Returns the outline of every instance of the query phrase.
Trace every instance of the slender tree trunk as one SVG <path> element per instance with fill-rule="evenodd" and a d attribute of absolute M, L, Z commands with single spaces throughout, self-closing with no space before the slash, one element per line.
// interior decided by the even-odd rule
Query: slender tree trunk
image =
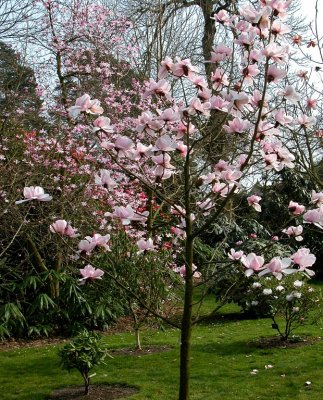
<path fill-rule="evenodd" d="M 193 288 L 193 275 L 192 271 L 193 255 L 193 240 L 189 237 L 186 242 L 186 266 L 185 289 L 185 297 L 183 315 L 182 319 L 181 334 L 180 361 L 180 377 L 179 400 L 189 400 L 189 384 L 190 372 L 191 344 L 192 322 L 192 310 Z"/>
<path fill-rule="evenodd" d="M 136 348 L 138 350 L 142 350 L 140 336 L 140 330 L 138 326 L 135 327 L 135 332 Z"/>
<path fill-rule="evenodd" d="M 191 171 L 190 148 L 189 125 L 188 127 L 186 137 L 186 143 L 189 149 L 186 156 L 184 171 L 184 188 L 185 210 L 185 230 L 186 234 L 185 249 L 185 283 L 184 304 L 184 308 L 182 317 L 181 332 L 180 363 L 180 375 L 179 400 L 189 400 L 190 357 L 191 353 L 192 314 L 193 286 L 193 250 L 194 239 L 192 234 L 193 232 L 193 222 L 191 218 L 191 203 L 192 199 L 191 186 Z"/>
<path fill-rule="evenodd" d="M 84 394 L 87 395 L 89 394 L 90 378 L 88 375 L 89 374 L 85 372 L 83 373 L 82 374 L 84 381 Z"/>
<path fill-rule="evenodd" d="M 128 300 L 128 303 L 130 311 L 131 312 L 134 323 L 133 327 L 135 334 L 136 349 L 138 350 L 142 350 L 140 338 L 140 322 L 138 318 L 135 310 L 133 306 L 132 305 L 131 300 Z"/>

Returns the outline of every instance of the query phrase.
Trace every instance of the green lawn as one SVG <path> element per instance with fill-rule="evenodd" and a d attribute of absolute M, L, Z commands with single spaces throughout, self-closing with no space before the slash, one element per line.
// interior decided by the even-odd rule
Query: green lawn
<path fill-rule="evenodd" d="M 302 399 L 321 400 L 323 391 L 323 341 L 297 348 L 261 349 L 255 345 L 255 341 L 261 337 L 274 335 L 270 321 L 266 319 L 256 320 L 230 320 L 220 315 L 214 321 L 202 324 L 194 328 L 192 354 L 191 400 L 247 400 L 262 399 L 278 400 Z M 144 331 L 143 336 L 143 345 L 171 345 L 171 350 L 162 353 L 140 356 L 115 355 L 113 359 L 107 359 L 107 365 L 96 369 L 97 375 L 92 382 L 121 383 L 136 386 L 140 392 L 130 398 L 134 400 L 175 400 L 177 396 L 179 357 L 179 331 L 172 329 L 161 331 Z M 44 400 L 53 389 L 82 383 L 77 373 L 68 373 L 60 369 L 58 365 L 57 346 L 52 345 L 40 348 L 31 348 L 0 352 L 0 385 L 1 389 L 0 400 Z M 131 347 L 134 342 L 133 336 L 128 333 L 109 335 L 105 339 L 111 349 Z M 297 334 L 320 336 L 323 329 L 315 324 L 297 330 Z M 227 306 L 223 312 L 230 313 L 236 310 L 234 306 Z M 310 389 L 305 386 L 305 381 L 311 381 Z M 210 307 L 213 300 L 209 299 L 205 307 Z M 259 370 L 255 376 L 250 373 L 253 369 Z M 267 370 L 264 365 L 273 365 Z"/>

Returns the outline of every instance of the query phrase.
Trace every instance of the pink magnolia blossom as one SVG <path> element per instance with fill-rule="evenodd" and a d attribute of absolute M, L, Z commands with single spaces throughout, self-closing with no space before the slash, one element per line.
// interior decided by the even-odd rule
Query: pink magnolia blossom
<path fill-rule="evenodd" d="M 272 65 L 270 66 L 269 67 L 267 73 L 267 81 L 270 83 L 275 83 L 283 79 L 287 74 L 288 73 L 284 70 L 276 67 L 277 66 Z"/>
<path fill-rule="evenodd" d="M 308 268 L 312 267 L 316 260 L 316 259 L 315 255 L 311 254 L 309 249 L 307 248 L 301 248 L 295 253 L 291 256 L 291 258 L 295 264 L 299 265 L 299 271 L 304 271 L 310 276 L 316 275 L 314 274 L 316 273 Z"/>
<path fill-rule="evenodd" d="M 287 25 L 283 24 L 279 19 L 275 19 L 271 27 L 271 31 L 274 36 L 282 36 L 286 34 L 291 32 L 291 28 Z"/>
<path fill-rule="evenodd" d="M 167 152 L 176 150 L 177 146 L 176 142 L 168 135 L 162 135 L 156 142 L 155 147 L 152 148 L 152 151 L 160 151 Z"/>
<path fill-rule="evenodd" d="M 153 241 L 150 237 L 148 240 L 141 239 L 136 243 L 139 249 L 140 250 L 136 253 L 139 254 L 149 251 L 154 251 L 155 249 L 155 245 L 154 247 Z"/>
<path fill-rule="evenodd" d="M 292 214 L 297 215 L 301 215 L 305 210 L 305 206 L 301 205 L 300 204 L 296 202 L 290 201 L 288 208 Z"/>
<path fill-rule="evenodd" d="M 160 178 L 164 180 L 169 178 L 173 173 L 173 170 L 176 168 L 170 163 L 171 159 L 171 158 L 168 153 L 165 153 L 152 157 L 152 160 L 157 166 L 154 171 L 156 178 Z"/>
<path fill-rule="evenodd" d="M 222 61 L 223 61 L 230 57 L 232 53 L 232 49 L 226 46 L 225 44 L 221 43 L 220 44 L 213 48 L 212 52 L 211 53 L 211 60 L 209 60 L 213 63 L 216 63 Z"/>
<path fill-rule="evenodd" d="M 241 134 L 242 133 L 247 132 L 251 125 L 248 121 L 243 120 L 239 118 L 234 118 L 233 120 L 228 122 L 228 125 L 224 125 L 223 128 L 227 133 Z"/>
<path fill-rule="evenodd" d="M 248 277 L 252 275 L 253 273 L 261 271 L 263 269 L 264 259 L 262 256 L 258 256 L 254 253 L 251 253 L 246 256 L 244 254 L 241 258 L 242 265 L 243 264 L 247 269 L 244 274 Z"/>
<path fill-rule="evenodd" d="M 172 72 L 175 76 L 180 77 L 185 76 L 189 78 L 194 78 L 196 74 L 197 72 L 198 74 L 198 68 L 192 65 L 190 60 L 188 59 L 181 60 L 181 59 L 177 57 L 176 60 L 177 62 L 172 65 Z"/>
<path fill-rule="evenodd" d="M 136 127 L 136 131 L 140 133 L 144 132 L 145 131 L 150 134 L 152 134 L 156 131 L 160 130 L 164 125 L 164 121 L 156 118 L 155 117 L 150 111 L 146 111 L 141 114 L 137 120 L 138 125 Z"/>
<path fill-rule="evenodd" d="M 303 219 L 304 223 L 310 223 L 320 228 L 321 229 L 323 229 L 323 206 L 320 206 L 319 208 L 307 211 L 303 216 Z"/>
<path fill-rule="evenodd" d="M 199 98 L 193 98 L 190 102 L 189 106 L 187 109 L 188 113 L 192 115 L 199 114 L 206 115 L 204 116 L 208 116 L 210 115 L 210 111 L 211 105 L 209 102 L 203 102 L 203 104 Z"/>
<path fill-rule="evenodd" d="M 201 90 L 206 89 L 208 88 L 208 84 L 206 79 L 205 78 L 205 77 L 198 75 L 197 75 L 193 77 L 189 80 L 196 86 L 197 89 Z"/>
<path fill-rule="evenodd" d="M 220 91 L 222 90 L 224 86 L 228 86 L 229 85 L 229 81 L 227 75 L 224 71 L 220 69 L 216 69 L 213 73 L 212 71 L 211 80 L 213 82 L 213 86 L 212 86 L 214 90 Z"/>
<path fill-rule="evenodd" d="M 289 85 L 287 85 L 284 90 L 284 91 L 280 93 L 283 97 L 291 103 L 293 104 L 297 104 L 299 102 L 300 98 L 300 96 L 296 91 L 293 86 Z"/>
<path fill-rule="evenodd" d="M 238 184 L 238 180 L 241 178 L 242 174 L 242 173 L 240 170 L 236 169 L 232 169 L 228 168 L 228 169 L 222 171 L 220 174 L 221 179 L 225 180 L 226 181 L 230 184 Z"/>
<path fill-rule="evenodd" d="M 109 118 L 103 116 L 99 116 L 96 120 L 93 121 L 93 132 L 103 131 L 107 133 L 112 133 L 113 131 L 113 126 L 110 125 L 110 121 L 111 122 Z"/>
<path fill-rule="evenodd" d="M 82 269 L 80 269 L 80 274 L 82 275 L 82 279 L 81 277 L 80 282 L 90 281 L 98 279 L 102 279 L 103 274 L 104 276 L 104 271 L 100 269 L 97 269 L 92 266 L 88 264 Z"/>
<path fill-rule="evenodd" d="M 293 118 L 292 117 L 287 115 L 284 111 L 284 110 L 281 109 L 277 111 L 277 112 L 274 116 L 274 117 L 278 124 L 282 125 L 283 126 L 290 124 L 293 120 Z"/>
<path fill-rule="evenodd" d="M 241 93 L 231 92 L 232 97 L 231 100 L 233 106 L 233 110 L 236 110 L 240 112 L 244 111 L 246 109 L 250 109 L 249 102 L 249 98 L 247 94 L 245 93 Z"/>
<path fill-rule="evenodd" d="M 110 175 L 110 171 L 109 171 L 105 169 L 100 169 L 99 174 L 96 174 L 95 177 L 95 184 L 102 186 L 108 189 L 113 189 L 117 185 L 116 181 L 112 179 Z"/>
<path fill-rule="evenodd" d="M 69 237 L 74 238 L 78 236 L 76 233 L 77 230 L 72 227 L 66 220 L 57 220 L 57 221 L 50 225 L 50 231 L 53 233 L 57 233 L 68 236 Z"/>
<path fill-rule="evenodd" d="M 253 45 L 257 35 L 255 30 L 250 29 L 248 32 L 243 32 L 239 35 L 237 39 L 234 39 L 234 43 L 238 44 L 248 49 Z"/>
<path fill-rule="evenodd" d="M 226 112 L 228 111 L 228 107 L 230 103 L 219 96 L 212 96 L 209 100 L 210 106 L 211 104 L 211 109 L 221 110 L 222 111 Z"/>
<path fill-rule="evenodd" d="M 197 270 L 197 268 L 193 263 L 192 267 L 193 273 L 193 278 L 199 278 L 201 277 L 201 273 Z M 187 271 L 186 265 L 184 265 L 180 267 L 178 271 L 182 277 L 185 277 L 186 275 L 186 269 Z"/>
<path fill-rule="evenodd" d="M 177 129 L 177 134 L 176 139 L 181 139 L 185 134 L 192 135 L 195 131 L 196 133 L 196 128 L 192 123 L 186 124 L 181 121 L 178 126 Z"/>
<path fill-rule="evenodd" d="M 309 79 L 308 75 L 308 71 L 304 70 L 300 70 L 296 72 L 296 76 L 297 76 L 303 80 L 306 81 Z"/>
<path fill-rule="evenodd" d="M 269 1 L 269 4 L 273 11 L 275 17 L 277 17 L 281 20 L 282 20 L 286 19 L 288 14 L 287 13 L 288 8 L 292 1 L 293 0 L 269 0 Z M 267 3 L 268 1 L 268 0 L 260 0 L 263 2 Z"/>
<path fill-rule="evenodd" d="M 250 86 L 252 85 L 254 80 L 252 79 L 260 73 L 260 71 L 256 65 L 254 64 L 252 64 L 242 69 L 243 81 L 246 86 Z"/>
<path fill-rule="evenodd" d="M 79 243 L 78 247 L 80 252 L 85 252 L 86 254 L 90 254 L 95 248 L 96 247 L 101 247 L 105 249 L 106 251 L 110 251 L 110 246 L 109 248 L 108 242 L 110 239 L 110 235 L 108 234 L 104 236 L 100 234 L 95 234 L 91 237 L 92 236 L 86 236 L 85 239 L 81 240 Z"/>
<path fill-rule="evenodd" d="M 128 204 L 126 207 L 122 206 L 115 206 L 114 209 L 113 213 L 108 212 L 104 215 L 113 218 L 122 220 L 121 221 L 122 225 L 129 225 L 132 221 L 145 222 L 149 213 L 150 212 L 146 211 L 142 213 L 138 213 L 134 211 L 132 207 Z"/>
<path fill-rule="evenodd" d="M 303 232 L 303 228 L 302 225 L 298 225 L 297 227 L 293 226 L 291 226 L 281 231 L 290 237 L 295 237 L 296 241 L 302 241 L 303 239 L 303 237 L 301 236 Z"/>
<path fill-rule="evenodd" d="M 158 118 L 159 119 L 165 122 L 175 122 L 180 120 L 180 116 L 177 109 L 173 108 L 167 108 L 161 112 Z"/>
<path fill-rule="evenodd" d="M 298 116 L 297 120 L 297 124 L 304 128 L 312 127 L 316 122 L 316 118 L 313 116 L 308 116 L 303 114 L 299 116 Z"/>
<path fill-rule="evenodd" d="M 187 155 L 188 149 L 187 145 L 186 145 L 182 142 L 177 142 L 176 149 L 179 153 L 181 157 L 185 158 Z"/>
<path fill-rule="evenodd" d="M 129 160 L 138 161 L 144 159 L 142 158 L 150 157 L 153 152 L 153 148 L 152 145 L 146 146 L 139 142 L 136 144 L 136 148 L 128 150 L 127 153 L 127 158 L 131 159 Z"/>
<path fill-rule="evenodd" d="M 317 100 L 312 98 L 308 98 L 306 101 L 307 109 L 316 109 L 317 105 Z"/>
<path fill-rule="evenodd" d="M 114 147 L 117 152 L 119 157 L 124 157 L 128 155 L 128 151 L 133 148 L 133 142 L 129 137 L 125 136 L 118 136 L 116 140 L 115 139 Z"/>
<path fill-rule="evenodd" d="M 232 260 L 237 260 L 241 259 L 241 258 L 244 254 L 243 250 L 237 251 L 236 250 L 232 248 L 228 254 L 228 257 Z"/>
<path fill-rule="evenodd" d="M 267 274 L 270 273 L 275 276 L 278 280 L 282 279 L 283 274 L 289 274 L 297 272 L 297 270 L 291 268 L 287 268 L 289 267 L 291 263 L 291 259 L 289 258 L 285 258 L 281 259 L 278 257 L 274 257 L 270 262 L 264 265 L 264 269 L 258 274 L 258 276 L 262 276 Z"/>
<path fill-rule="evenodd" d="M 85 112 L 83 113 L 97 114 L 101 114 L 103 113 L 103 109 L 100 105 L 100 101 L 96 99 L 92 100 L 88 94 L 84 94 L 84 95 L 77 99 L 75 105 L 76 106 L 73 106 L 68 109 L 68 113 L 70 117 L 75 119 L 80 113 Z"/>
<path fill-rule="evenodd" d="M 52 196 L 46 193 L 45 192 L 43 188 L 38 186 L 32 186 L 28 187 L 25 187 L 23 191 L 23 196 L 24 194 L 25 199 L 21 200 L 15 202 L 15 204 L 19 204 L 30 201 L 34 200 L 41 201 L 48 201 L 52 200 Z"/>
<path fill-rule="evenodd" d="M 225 25 L 229 25 L 231 21 L 231 18 L 228 12 L 227 11 L 222 9 L 217 13 L 215 13 L 211 19 L 214 19 L 219 22 Z"/>
<path fill-rule="evenodd" d="M 172 70 L 173 64 L 173 62 L 171 58 L 169 57 L 165 57 L 165 58 L 161 63 L 160 70 L 159 68 L 158 75 L 158 79 L 163 79 L 167 76 L 168 72 Z"/>
<path fill-rule="evenodd" d="M 312 204 L 314 204 L 319 207 L 322 205 L 323 205 L 323 192 L 315 192 L 313 189 L 311 196 L 311 200 Z"/>
<path fill-rule="evenodd" d="M 204 102 L 210 99 L 212 95 L 212 91 L 210 89 L 206 88 L 202 88 L 202 89 L 198 91 L 197 97 L 203 102 Z"/>
<path fill-rule="evenodd" d="M 263 94 L 257 89 L 253 91 L 253 95 L 250 100 L 250 102 L 253 106 L 258 108 L 259 107 L 262 105 L 263 108 L 267 109 L 268 107 L 268 102 L 271 98 L 272 97 L 267 94 L 266 93 L 264 100 L 263 99 Z"/>
<path fill-rule="evenodd" d="M 266 46 L 263 51 L 263 54 L 268 58 L 279 64 L 285 64 L 288 60 L 288 50 L 289 52 L 288 46 L 280 46 L 273 42 L 272 42 Z"/>
<path fill-rule="evenodd" d="M 154 94 L 158 96 L 164 97 L 168 100 L 172 99 L 170 92 L 171 88 L 170 84 L 164 79 L 162 79 L 157 82 L 154 79 L 150 78 L 149 83 L 148 82 L 146 91 L 144 94 L 144 98 L 152 94 Z"/>
<path fill-rule="evenodd" d="M 171 214 L 177 216 L 185 216 L 186 214 L 185 208 L 177 204 L 173 206 L 171 206 Z"/>
<path fill-rule="evenodd" d="M 260 202 L 262 198 L 260 196 L 254 195 L 250 195 L 252 196 L 247 197 L 248 204 L 254 208 L 257 212 L 261 212 L 261 207 L 259 203 L 259 200 Z"/>
<path fill-rule="evenodd" d="M 201 202 L 197 202 L 198 207 L 202 210 L 203 215 L 209 215 L 211 211 L 215 209 L 215 204 L 209 199 L 206 200 Z"/>
<path fill-rule="evenodd" d="M 217 193 L 221 195 L 221 197 L 226 197 L 228 194 L 230 190 L 230 188 L 226 183 L 222 182 L 216 181 L 212 187 L 212 191 L 213 193 Z"/>
<path fill-rule="evenodd" d="M 244 19 L 252 24 L 259 26 L 262 32 L 263 31 L 268 29 L 269 25 L 269 17 L 271 13 L 271 8 L 269 7 L 264 7 L 259 9 L 255 9 L 252 5 L 247 5 L 240 8 L 240 14 Z"/>
<path fill-rule="evenodd" d="M 85 253 L 88 255 L 93 251 L 96 246 L 96 244 L 90 239 L 91 240 L 84 239 L 79 242 L 78 247 L 80 253 Z"/>
<path fill-rule="evenodd" d="M 264 160 L 266 164 L 266 169 L 270 169 L 274 168 L 277 171 L 281 171 L 285 167 L 290 168 L 294 168 L 295 166 L 293 162 L 295 160 L 295 156 L 289 152 L 286 148 L 282 147 L 282 144 L 279 140 L 274 142 L 263 142 L 263 154 Z"/>
<path fill-rule="evenodd" d="M 178 237 L 176 238 L 184 239 L 186 236 L 186 232 L 182 229 L 180 227 L 176 227 L 172 226 L 170 230 L 172 234 L 176 235 Z"/>

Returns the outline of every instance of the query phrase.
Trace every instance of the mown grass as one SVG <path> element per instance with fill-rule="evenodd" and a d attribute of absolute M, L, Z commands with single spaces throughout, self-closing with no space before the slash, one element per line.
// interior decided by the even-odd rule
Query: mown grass
<path fill-rule="evenodd" d="M 229 305 L 223 309 L 224 314 L 217 317 L 194 328 L 192 352 L 191 400 L 225 400 L 264 399 L 279 400 L 302 399 L 321 400 L 323 391 L 323 341 L 317 341 L 312 344 L 293 348 L 260 348 L 256 345 L 258 338 L 271 336 L 275 334 L 268 319 L 246 320 L 231 318 L 238 309 Z M 113 359 L 107 359 L 107 364 L 96 369 L 97 374 L 92 383 L 119 383 L 137 387 L 140 391 L 131 397 L 132 400 L 175 400 L 177 396 L 179 361 L 179 333 L 175 328 L 156 331 L 144 331 L 143 336 L 143 344 L 147 346 L 158 345 L 170 345 L 171 349 L 165 352 L 139 356 L 129 355 L 115 355 Z M 56 344 L 47 347 L 19 349 L 0 352 L 0 400 L 44 400 L 54 389 L 66 386 L 80 384 L 81 380 L 76 372 L 70 373 L 60 370 Z M 135 344 L 131 333 L 119 333 L 105 337 L 109 349 L 129 348 Z M 320 336 L 323 328 L 317 324 L 300 328 L 296 333 L 309 336 Z M 208 298 L 202 311 L 212 308 L 213 298 Z M 250 373 L 253 369 L 259 370 L 255 376 Z M 313 382 L 308 388 L 305 384 L 306 380 Z M 273 365 L 267 370 L 264 365 Z"/>

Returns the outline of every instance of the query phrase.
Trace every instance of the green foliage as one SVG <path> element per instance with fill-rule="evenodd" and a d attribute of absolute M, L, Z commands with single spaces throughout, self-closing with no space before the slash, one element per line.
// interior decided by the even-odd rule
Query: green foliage
<path fill-rule="evenodd" d="M 91 375 L 89 375 L 90 370 L 103 362 L 107 354 L 105 347 L 102 343 L 100 335 L 96 333 L 85 331 L 83 331 L 68 344 L 58 351 L 61 359 L 60 363 L 63 369 L 70 371 L 74 369 L 78 370 L 83 377 L 85 389 L 85 394 L 88 394 Z"/>
<path fill-rule="evenodd" d="M 41 126 L 43 129 L 46 125 L 45 120 L 40 117 L 40 110 L 42 103 L 36 92 L 37 84 L 32 68 L 29 67 L 19 53 L 17 53 L 8 45 L 0 41 L 0 103 L 1 111 L 0 116 L 6 120 L 10 115 L 10 118 L 15 118 L 16 110 L 20 110 L 20 114 L 16 119 L 16 123 L 27 129 L 36 129 Z"/>
<path fill-rule="evenodd" d="M 123 300 L 120 294 L 110 283 L 105 281 L 103 286 L 98 290 L 97 282 L 93 282 L 81 287 L 78 282 L 76 274 L 69 274 L 65 271 L 47 271 L 34 275 L 16 276 L 15 270 L 6 269 L 4 264 L 0 268 L 0 274 L 7 279 L 0 279 L 0 339 L 8 336 L 19 337 L 41 337 L 59 333 L 61 335 L 74 335 L 85 328 L 92 329 L 106 329 L 116 318 L 124 312 Z M 50 296 L 49 287 L 54 281 L 59 283 L 59 294 L 55 297 Z"/>
<path fill-rule="evenodd" d="M 168 250 L 138 252 L 138 248 L 130 239 L 126 233 L 121 232 L 112 239 L 113 252 L 106 254 L 99 254 L 95 264 L 105 271 L 117 278 L 118 284 L 106 274 L 103 280 L 99 284 L 104 288 L 110 284 L 114 289 L 117 299 L 119 298 L 124 312 L 132 317 L 133 323 L 133 327 L 136 332 L 136 347 L 140 348 L 139 330 L 141 326 L 149 321 L 149 318 L 154 317 L 154 313 L 159 313 L 163 312 L 163 306 L 167 301 L 174 300 L 174 293 L 168 288 L 172 288 L 176 285 L 182 285 L 178 274 L 173 271 L 171 267 L 174 261 L 172 257 L 172 252 Z M 107 311 L 102 304 L 96 310 L 97 316 Z M 102 289 L 106 292 L 108 289 Z"/>

